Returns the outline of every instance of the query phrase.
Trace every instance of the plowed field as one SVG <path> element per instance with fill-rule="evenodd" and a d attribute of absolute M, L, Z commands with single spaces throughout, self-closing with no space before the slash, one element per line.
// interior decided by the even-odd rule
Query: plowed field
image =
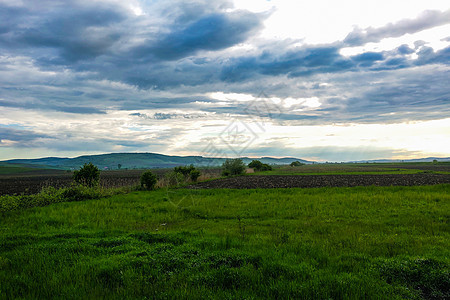
<path fill-rule="evenodd" d="M 450 183 L 450 174 L 384 174 L 382 175 L 265 175 L 243 176 L 227 178 L 198 183 L 187 187 L 193 189 L 208 189 L 219 188 L 242 189 L 265 188 L 293 188 L 298 187 L 303 188 L 326 187 L 342 187 L 369 186 L 373 185 L 378 186 L 406 186 L 429 185 L 441 184 L 446 183 Z"/>

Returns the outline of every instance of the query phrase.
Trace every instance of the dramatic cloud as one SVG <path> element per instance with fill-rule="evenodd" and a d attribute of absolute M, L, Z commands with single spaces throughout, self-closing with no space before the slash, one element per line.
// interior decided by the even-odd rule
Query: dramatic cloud
<path fill-rule="evenodd" d="M 144 45 L 136 47 L 132 52 L 133 56 L 140 58 L 148 56 L 163 60 L 176 60 L 194 54 L 199 51 L 204 50 L 217 50 L 224 49 L 244 41 L 257 29 L 261 27 L 262 18 L 257 15 L 243 11 L 232 12 L 234 13 L 220 14 L 213 14 L 204 16 L 193 22 L 188 24 L 183 28 L 178 28 L 174 25 L 174 30 L 167 34 L 157 37 L 155 41 L 148 43 L 151 45 Z"/>
<path fill-rule="evenodd" d="M 291 145 L 295 139 L 326 126 L 361 126 L 369 124 L 394 126 L 399 123 L 426 122 L 446 119 L 449 114 L 450 41 L 446 29 L 450 23 L 450 10 L 423 10 L 419 15 L 398 10 L 391 21 L 373 26 L 366 24 L 341 37 L 323 44 L 308 44 L 297 38 L 263 37 L 272 17 L 282 6 L 264 9 L 239 8 L 231 1 L 186 0 L 182 1 L 86 1 L 82 0 L 64 1 L 0 1 L 0 125 L 0 149 L 6 157 L 21 147 L 36 147 L 44 157 L 47 151 L 72 155 L 83 152 L 150 151 L 174 154 L 200 154 L 210 141 L 216 141 L 236 119 L 249 126 L 260 141 L 245 148 L 249 154 L 281 155 L 283 149 L 289 149 L 290 155 L 314 155 L 305 149 L 324 149 L 325 144 L 312 138 L 305 144 Z M 373 156 L 418 155 L 421 149 L 397 145 L 394 150 L 383 144 L 374 144 Z M 289 24 L 307 36 L 320 29 Z M 344 149 L 343 142 L 333 144 L 328 131 L 324 133 L 324 140 L 337 149 Z M 322 160 L 338 157 L 338 152 L 322 150 Z M 366 141 L 359 138 L 347 153 L 351 153 Z M 374 131 L 374 139 L 382 140 L 387 131 Z M 274 136 L 283 137 L 292 136 L 292 140 L 286 139 L 270 144 Z M 435 143 L 445 135 L 442 131 L 434 138 Z M 352 24 L 337 24 L 348 31 Z M 439 148 L 436 153 L 448 153 Z M 12 123 L 23 127 L 10 127 Z"/>
<path fill-rule="evenodd" d="M 127 18 L 120 8 L 96 2 L 92 4 L 75 2 L 67 3 L 55 1 L 43 4 L 44 13 L 40 10 L 26 5 L 20 8 L 4 8 L 0 10 L 0 16 L 4 19 L 13 18 L 16 22 L 2 33 L 0 40 L 0 45 L 9 50 L 24 53 L 37 52 L 37 58 L 44 60 L 52 60 L 54 64 L 63 63 L 68 64 L 79 60 L 93 58 L 108 52 L 111 48 L 121 37 L 121 31 L 113 26 L 119 24 Z"/>
<path fill-rule="evenodd" d="M 105 114 L 105 112 L 92 107 L 72 106 L 74 107 L 67 106 L 63 106 L 51 104 L 29 104 L 7 101 L 0 100 L 0 106 L 5 107 L 20 108 L 24 109 L 41 110 L 52 110 L 71 113 L 82 114 Z"/>
<path fill-rule="evenodd" d="M 427 10 L 425 11 L 415 19 L 406 19 L 393 23 L 387 24 L 386 26 L 375 28 L 370 27 L 365 29 L 356 28 L 344 38 L 344 43 L 351 45 L 362 45 L 371 42 L 378 42 L 384 38 L 395 37 L 399 37 L 408 34 L 419 32 L 423 30 L 446 24 L 450 23 L 450 9 L 444 12 Z"/>
<path fill-rule="evenodd" d="M 44 138 L 50 138 L 50 136 L 43 134 L 37 133 L 30 130 L 26 130 L 6 127 L 2 127 L 0 124 L 0 144 L 14 143 L 18 143 L 22 146 L 32 146 L 32 143 L 39 139 Z"/>

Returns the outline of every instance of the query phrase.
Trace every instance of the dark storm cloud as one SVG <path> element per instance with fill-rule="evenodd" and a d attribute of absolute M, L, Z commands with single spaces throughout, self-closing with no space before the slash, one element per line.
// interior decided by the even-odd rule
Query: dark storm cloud
<path fill-rule="evenodd" d="M 417 53 L 418 57 L 419 56 L 417 60 L 416 65 L 437 64 L 444 64 L 449 65 L 450 63 L 450 47 L 447 47 L 436 52 L 434 52 L 433 48 L 424 46 Z"/>
<path fill-rule="evenodd" d="M 22 22 L 2 22 L 0 41 L 2 47 L 11 51 L 17 50 L 23 53 L 38 52 L 38 58 L 43 65 L 60 64 L 69 65 L 81 60 L 88 60 L 103 55 L 110 55 L 109 62 L 119 63 L 134 63 L 129 59 L 130 55 L 137 65 L 141 63 L 139 59 L 144 58 L 149 59 L 153 62 L 161 60 L 176 60 L 193 54 L 201 50 L 217 50 L 224 49 L 244 41 L 262 26 L 262 21 L 268 16 L 264 14 L 256 14 L 245 11 L 237 11 L 227 12 L 222 9 L 228 8 L 225 2 L 219 6 L 222 10 L 212 12 L 211 8 L 219 9 L 214 5 L 199 2 L 183 3 L 186 11 L 177 13 L 177 9 L 171 12 L 159 7 L 154 7 L 162 13 L 174 17 L 173 23 L 167 23 L 170 18 L 165 19 L 166 24 L 152 25 L 162 27 L 154 31 L 142 32 L 142 18 L 138 18 L 117 5 L 97 3 L 90 4 L 74 1 L 63 5 L 57 2 L 49 4 L 43 12 L 24 8 L 16 9 L 0 5 L 0 19 L 18 20 Z M 144 42 L 122 52 L 121 48 L 135 38 L 144 39 Z M 151 16 L 145 22 L 152 22 Z"/>
<path fill-rule="evenodd" d="M 27 145 L 27 143 L 29 143 L 41 138 L 51 138 L 50 136 L 43 134 L 37 133 L 33 131 L 29 130 L 16 129 L 12 128 L 4 127 L 0 124 L 0 145 L 2 144 L 2 140 L 8 140 L 16 142 L 20 142 L 23 145 Z"/>
<path fill-rule="evenodd" d="M 27 9 L 21 8 L 4 6 L 0 4 L 0 35 L 7 33 L 13 30 L 21 20 L 20 19 L 21 16 L 25 15 Z"/>
<path fill-rule="evenodd" d="M 304 47 L 279 53 L 272 51 L 265 51 L 261 54 L 257 56 L 236 58 L 223 68 L 221 74 L 221 79 L 225 81 L 234 82 L 251 78 L 252 75 L 259 74 L 273 76 L 284 75 L 288 75 L 293 77 L 310 75 L 317 73 L 330 73 L 348 70 L 354 67 L 355 63 L 351 60 L 339 54 L 340 48 L 335 46 L 326 46 L 322 47 Z"/>
<path fill-rule="evenodd" d="M 415 52 L 413 48 L 412 50 L 408 45 L 404 44 L 400 46 L 395 50 L 397 50 L 399 54 L 404 54 L 402 55 L 414 53 Z"/>
<path fill-rule="evenodd" d="M 258 80 L 262 77 L 272 77 L 287 76 L 291 78 L 312 76 L 316 74 L 323 74 L 365 70 L 391 70 L 404 68 L 419 64 L 447 63 L 448 57 L 446 52 L 429 53 L 422 49 L 417 62 L 411 62 L 405 56 L 416 51 L 402 44 L 394 54 L 369 52 L 350 57 L 341 56 L 340 51 L 344 44 L 340 42 L 327 45 L 309 45 L 301 47 L 280 47 L 268 41 L 262 52 L 228 57 L 208 57 L 205 51 L 219 51 L 246 41 L 262 28 L 262 23 L 269 13 L 257 14 L 240 10 L 227 10 L 232 7 L 228 1 L 178 1 L 174 3 L 150 3 L 146 15 L 136 16 L 131 11 L 112 3 L 101 3 L 46 1 L 40 11 L 34 1 L 26 1 L 27 6 L 15 8 L 0 5 L 0 20 L 11 19 L 18 22 L 7 22 L 0 33 L 0 47 L 11 54 L 19 54 L 32 57 L 41 68 L 59 71 L 68 68 L 76 72 L 91 73 L 94 78 L 104 78 L 133 85 L 145 89 L 167 89 L 182 86 L 204 86 L 224 82 L 235 83 Z M 363 34 L 350 33 L 347 40 L 370 40 L 388 33 L 395 36 L 446 23 L 450 12 L 426 11 L 416 19 L 402 21 L 379 28 L 370 28 Z M 137 104 L 127 103 L 126 107 L 141 107 Z"/>
<path fill-rule="evenodd" d="M 343 86 L 335 91 L 336 94 L 344 94 L 344 90 L 354 90 L 349 97 L 339 97 L 329 98 L 323 106 L 323 114 L 319 114 L 324 120 L 329 119 L 337 122 L 348 121 L 363 123 L 374 123 L 379 122 L 383 123 L 402 122 L 410 120 L 430 120 L 445 117 L 450 114 L 449 99 L 449 88 L 447 83 L 449 74 L 447 70 L 440 71 L 434 68 L 428 68 L 416 73 L 405 70 L 399 70 L 393 74 L 389 71 L 379 71 L 376 77 L 369 73 L 359 74 L 358 79 L 352 82 L 341 82 Z M 347 76 L 341 80 L 346 81 Z M 377 80 L 384 77 L 383 81 Z"/>
<path fill-rule="evenodd" d="M 369 27 L 365 29 L 355 28 L 352 32 L 348 34 L 344 40 L 345 44 L 354 46 L 361 45 L 371 42 L 378 42 L 385 38 L 392 37 L 399 37 L 409 33 L 410 34 L 422 31 L 423 30 L 450 23 L 450 9 L 444 12 L 432 10 L 428 10 L 421 13 L 416 19 L 405 19 L 395 23 L 390 23 L 382 27 L 376 28 Z"/>
<path fill-rule="evenodd" d="M 17 108 L 28 109 L 47 110 L 51 110 L 69 113 L 80 114 L 105 114 L 105 112 L 96 108 L 92 107 L 74 106 L 65 106 L 53 104 L 49 104 L 45 103 L 44 104 L 34 103 L 19 103 L 10 101 L 0 100 L 0 107 L 6 107 Z"/>
<path fill-rule="evenodd" d="M 318 123 L 326 119 L 344 121 L 348 117 L 355 121 L 356 109 L 367 112 L 361 120 L 377 120 L 377 109 L 384 114 L 387 110 L 378 105 L 383 97 L 391 97 L 392 83 L 376 76 L 381 72 L 396 72 L 411 67 L 411 74 L 426 81 L 413 66 L 449 65 L 449 47 L 436 52 L 419 40 L 413 49 L 406 45 L 400 45 L 392 51 L 367 52 L 352 56 L 343 56 L 340 50 L 350 44 L 354 45 L 415 32 L 447 23 L 450 12 L 427 11 L 415 19 L 404 20 L 378 28 L 352 31 L 344 41 L 329 44 L 295 46 L 293 41 L 263 41 L 255 50 L 226 52 L 226 49 L 249 40 L 261 29 L 268 13 L 254 13 L 233 9 L 229 1 L 152 1 L 143 6 L 145 14 L 137 16 L 121 2 L 51 1 L 25 1 L 24 7 L 12 7 L 0 3 L 0 50 L 7 57 L 27 57 L 29 64 L 43 72 L 52 71 L 57 75 L 45 75 L 42 80 L 37 71 L 25 79 L 30 70 L 12 60 L 0 61 L 3 81 L 8 81 L 7 71 L 17 63 L 15 83 L 2 84 L 0 106 L 28 109 L 49 110 L 82 114 L 100 114 L 109 109 L 115 110 L 174 109 L 192 108 L 225 114 L 242 114 L 243 105 L 234 103 L 224 107 L 205 96 L 192 96 L 216 91 L 248 93 L 256 96 L 263 88 L 274 97 L 320 97 L 324 102 L 315 115 L 302 115 L 286 112 L 277 116 L 287 121 L 298 120 Z M 448 86 L 437 86 L 428 96 L 425 91 L 418 94 L 426 100 L 416 107 L 427 107 L 427 99 L 436 99 L 449 93 Z M 119 91 L 87 81 L 98 82 L 104 79 L 118 83 L 131 85 L 129 89 Z M 146 117 L 163 120 L 180 117 L 184 115 L 167 112 Z M 377 96 L 367 91 L 373 80 L 382 81 L 377 87 L 385 92 Z M 347 80 L 358 82 L 347 89 L 339 88 L 347 85 L 339 81 L 339 75 L 348 73 Z M 324 77 L 337 87 L 318 88 L 316 79 Z M 327 99 L 337 97 L 346 93 L 338 105 L 327 104 Z M 294 87 L 310 80 L 317 87 Z M 201 108 L 196 101 L 209 103 Z M 363 72 L 368 79 L 360 83 Z M 410 58 L 414 52 L 419 57 L 415 60 Z M 167 92 L 162 96 L 151 91 Z M 386 98 L 386 103 L 395 104 Z M 345 108 L 350 105 L 354 111 Z"/>
<path fill-rule="evenodd" d="M 403 47 L 395 51 L 387 52 L 367 52 L 348 57 L 344 56 L 339 53 L 340 47 L 331 45 L 318 47 L 310 46 L 304 47 L 278 54 L 275 52 L 266 51 L 257 56 L 240 57 L 232 60 L 222 68 L 221 79 L 228 82 L 237 82 L 245 80 L 250 80 L 259 75 L 266 75 L 273 76 L 286 75 L 290 78 L 311 76 L 315 74 L 328 73 L 334 73 L 365 70 L 398 69 L 413 65 L 404 55 L 412 53 L 409 48 Z M 447 52 L 442 50 L 437 53 L 423 55 L 424 64 L 431 63 L 447 63 Z"/>
<path fill-rule="evenodd" d="M 238 11 L 225 14 L 216 13 L 204 16 L 180 28 L 178 23 L 169 34 L 156 37 L 156 41 L 151 42 L 149 46 L 146 45 L 137 47 L 132 53 L 139 57 L 151 55 L 163 60 L 174 60 L 194 54 L 200 50 L 217 50 L 224 49 L 244 41 L 262 25 L 262 18 L 258 15 L 243 11 Z"/>
<path fill-rule="evenodd" d="M 114 43 L 120 39 L 121 33 L 118 29 L 111 26 L 125 20 L 126 16 L 119 8 L 99 3 L 90 4 L 73 2 L 63 4 L 57 1 L 53 3 L 47 3 L 48 6 L 44 6 L 44 13 L 27 8 L 15 8 L 1 7 L 0 12 L 0 18 L 5 19 L 13 18 L 19 21 L 5 31 L 0 37 L 0 45 L 9 50 L 17 50 L 23 53 L 27 53 L 31 50 L 44 58 L 51 59 L 55 62 L 67 64 L 83 59 L 89 59 L 108 52 Z"/>
<path fill-rule="evenodd" d="M 382 53 L 374 52 L 367 52 L 360 54 L 352 57 L 352 60 L 357 63 L 361 66 L 371 66 L 374 62 L 383 60 L 383 55 Z"/>

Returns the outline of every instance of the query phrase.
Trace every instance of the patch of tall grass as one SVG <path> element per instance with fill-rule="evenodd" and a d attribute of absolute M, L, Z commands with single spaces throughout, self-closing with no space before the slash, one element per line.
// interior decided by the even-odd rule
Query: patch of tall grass
<path fill-rule="evenodd" d="M 17 210 L 48 205 L 61 202 L 65 202 L 80 201 L 92 199 L 98 199 L 118 194 L 122 194 L 139 189 L 138 185 L 134 187 L 109 188 L 105 188 L 97 186 L 91 187 L 80 185 L 75 185 L 65 188 L 44 187 L 38 194 L 28 195 L 6 195 L 0 196 L 0 213 L 8 211 Z"/>

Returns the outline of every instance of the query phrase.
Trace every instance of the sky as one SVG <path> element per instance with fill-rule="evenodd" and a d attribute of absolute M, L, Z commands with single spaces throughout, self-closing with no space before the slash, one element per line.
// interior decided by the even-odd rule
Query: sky
<path fill-rule="evenodd" d="M 71 157 L 87 154 L 127 152 L 152 152 L 173 155 L 194 155 L 230 157 L 294 157 L 319 161 L 343 161 L 381 159 L 406 159 L 426 157 L 450 157 L 450 5 L 448 1 L 322 0 L 311 1 L 263 0 L 238 1 L 86 0 L 0 0 L 0 160 L 56 156 Z"/>

